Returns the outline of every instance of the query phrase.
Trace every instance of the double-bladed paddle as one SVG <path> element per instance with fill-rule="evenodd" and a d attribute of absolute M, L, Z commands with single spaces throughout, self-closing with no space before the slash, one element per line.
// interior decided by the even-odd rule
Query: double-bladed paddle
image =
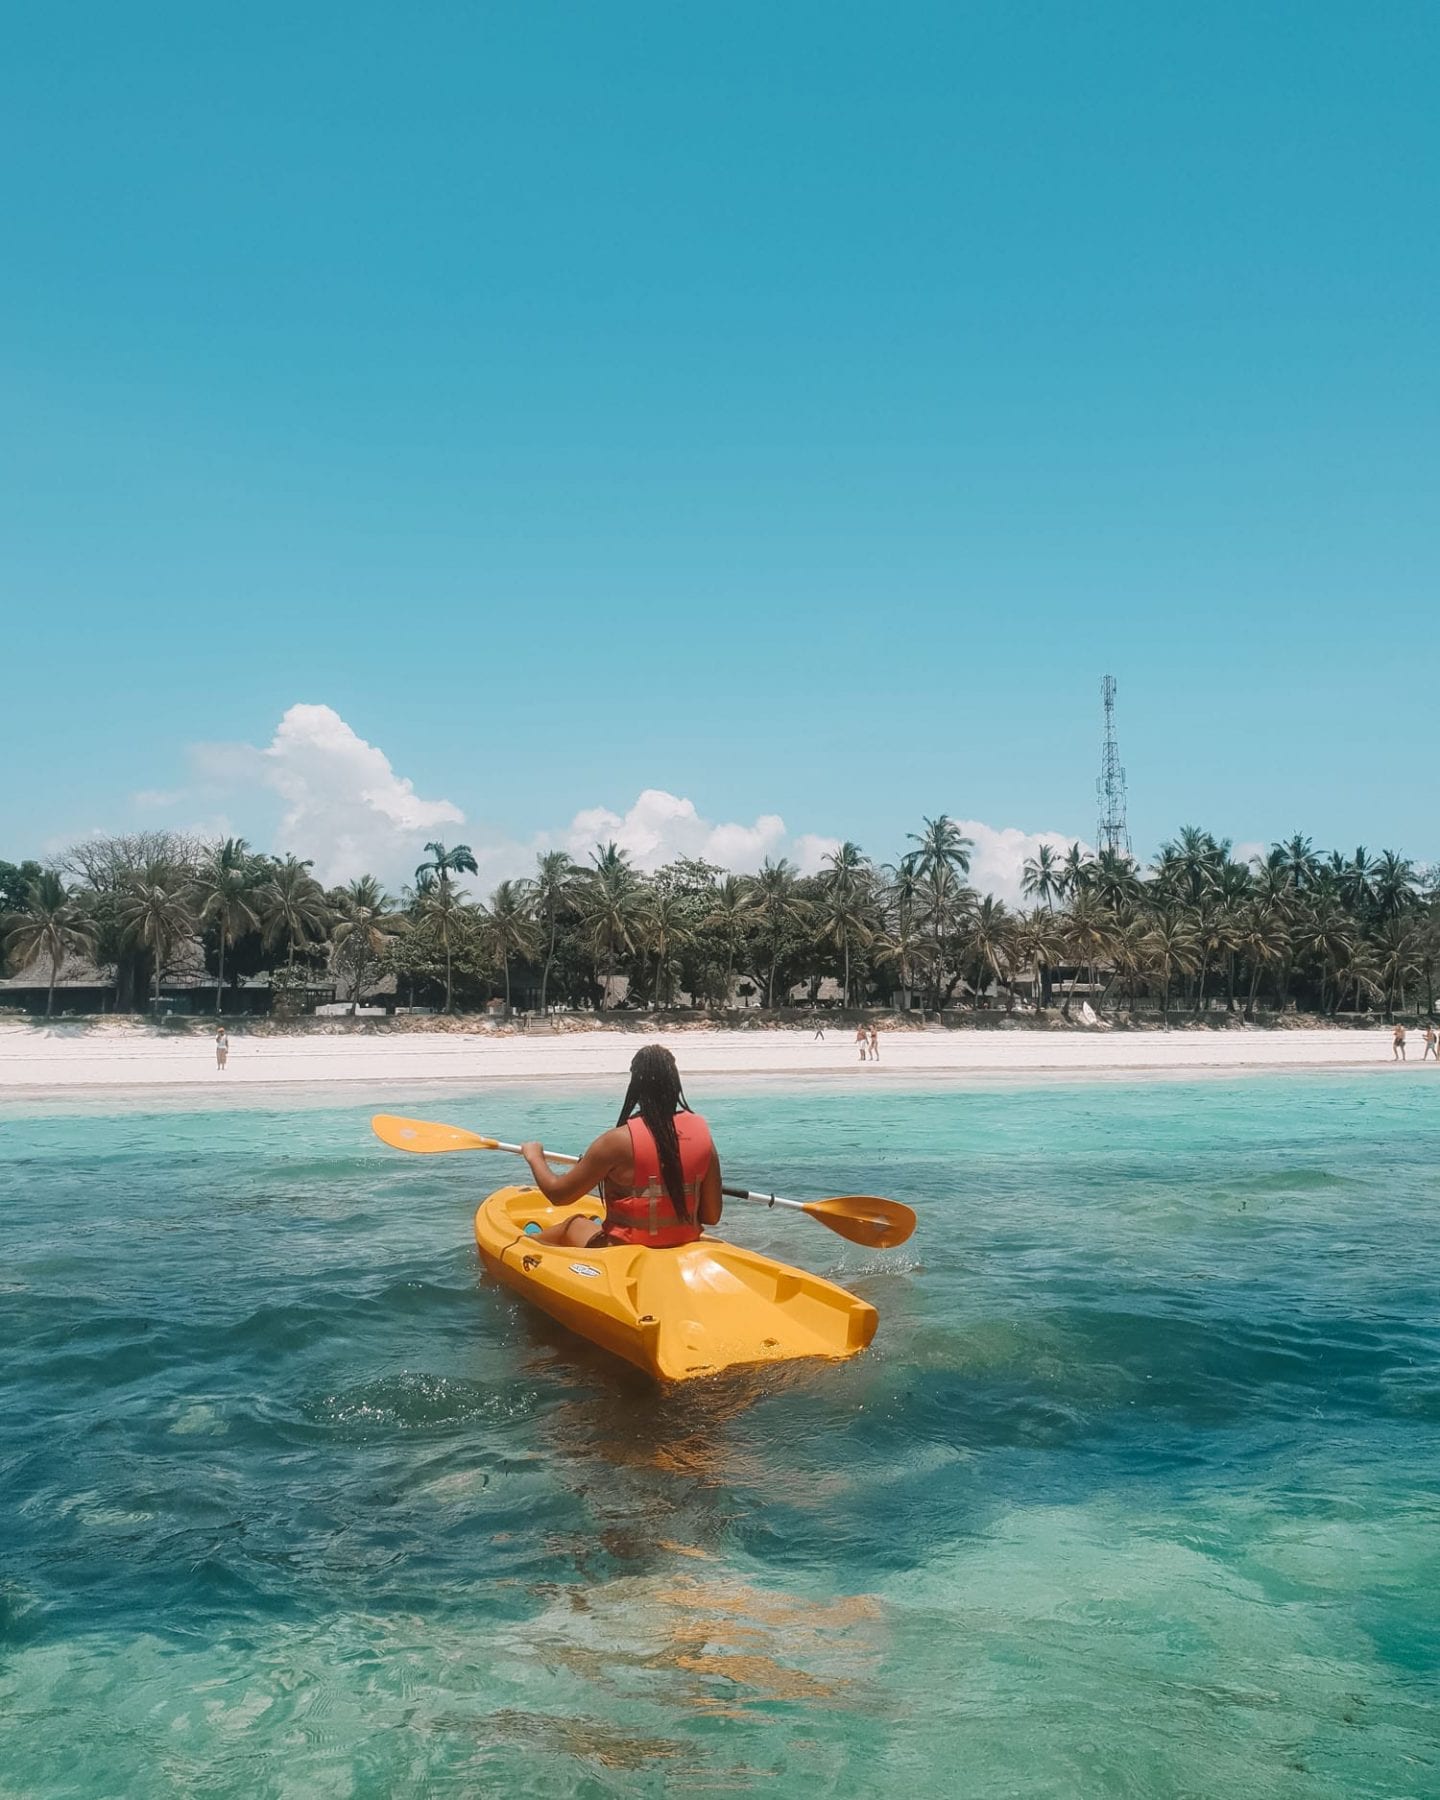
<path fill-rule="evenodd" d="M 872 1247 L 892 1248 L 906 1241 L 915 1229 L 916 1215 L 910 1208 L 888 1199 L 871 1196 L 839 1196 L 805 1203 L 739 1187 L 724 1186 L 722 1192 L 729 1197 L 803 1212 L 846 1239 Z M 372 1117 L 372 1129 L 381 1140 L 392 1147 L 413 1153 L 428 1154 L 475 1150 L 496 1150 L 519 1154 L 522 1146 L 446 1124 L 382 1114 Z M 549 1161 L 574 1165 L 580 1158 L 548 1151 L 543 1152 Z"/>

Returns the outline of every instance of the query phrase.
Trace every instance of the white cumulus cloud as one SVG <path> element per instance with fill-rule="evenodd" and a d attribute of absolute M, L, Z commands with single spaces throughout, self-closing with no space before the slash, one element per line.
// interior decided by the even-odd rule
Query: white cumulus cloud
<path fill-rule="evenodd" d="M 813 875 L 823 868 L 827 857 L 839 849 L 843 840 L 821 834 L 805 833 L 794 839 L 790 852 L 791 859 L 802 875 Z"/>
<path fill-rule="evenodd" d="M 412 781 L 397 775 L 385 753 L 359 736 L 329 705 L 293 704 L 284 714 L 268 747 L 244 745 L 198 745 L 191 754 L 198 768 L 212 780 L 228 786 L 254 781 L 278 795 L 283 809 L 270 846 L 314 860 L 316 877 L 328 885 L 369 872 L 380 872 L 392 880 L 414 868 L 426 839 L 446 827 L 463 824 L 464 812 L 449 800 L 426 800 L 416 793 Z"/>
<path fill-rule="evenodd" d="M 558 835 L 560 846 L 582 861 L 597 845 L 614 841 L 639 869 L 650 872 L 679 857 L 697 857 L 737 872 L 754 872 L 766 858 L 780 854 L 787 840 L 784 819 L 772 813 L 759 816 L 752 824 L 714 823 L 701 816 L 692 801 L 660 789 L 645 789 L 623 815 L 601 806 L 577 812 L 567 829 Z"/>
<path fill-rule="evenodd" d="M 383 750 L 363 738 L 330 706 L 296 703 L 284 713 L 269 745 L 211 744 L 191 746 L 190 758 L 196 786 L 182 793 L 152 792 L 133 801 L 174 804 L 183 798 L 229 799 L 231 811 L 252 808 L 257 794 L 270 797 L 271 821 L 263 825 L 248 815 L 241 826 L 262 847 L 312 858 L 317 877 L 329 885 L 371 872 L 393 889 L 410 880 L 428 839 L 470 843 L 480 870 L 472 885 L 484 894 L 503 877 L 529 875 L 538 852 L 562 848 L 583 864 L 598 846 L 613 841 L 647 873 L 683 856 L 701 858 L 738 873 L 754 873 L 767 858 L 788 857 L 805 875 L 817 872 L 842 840 L 816 832 L 792 833 L 781 815 L 764 811 L 748 822 L 709 819 L 691 799 L 657 787 L 645 788 L 623 812 L 602 804 L 579 809 L 565 825 L 539 829 L 527 841 L 484 830 L 450 799 L 424 797 L 396 770 Z M 1061 833 L 999 828 L 974 820 L 958 822 L 973 843 L 970 882 L 1012 904 L 1020 902 L 1023 864 L 1044 842 L 1063 853 L 1071 840 Z M 880 847 L 876 859 L 914 847 L 902 840 L 893 851 Z"/>
<path fill-rule="evenodd" d="M 1034 857 L 1042 844 L 1049 844 L 1061 857 L 1075 840 L 1060 833 L 1050 832 L 1027 833 L 1015 827 L 995 828 L 979 820 L 957 821 L 964 836 L 972 840 L 969 884 L 982 894 L 991 893 L 1008 904 L 1027 904 L 1022 889 L 1024 862 Z"/>

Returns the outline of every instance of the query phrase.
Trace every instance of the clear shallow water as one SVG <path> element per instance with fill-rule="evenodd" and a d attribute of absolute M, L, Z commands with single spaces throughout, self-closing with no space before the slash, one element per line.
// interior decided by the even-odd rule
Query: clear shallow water
<path fill-rule="evenodd" d="M 921 1232 L 898 1253 L 867 1253 L 806 1222 L 732 1205 L 731 1234 L 846 1281 L 880 1308 L 880 1338 L 864 1359 L 660 1393 L 533 1314 L 478 1273 L 468 1211 L 514 1167 L 502 1159 L 404 1160 L 373 1143 L 364 1107 L 99 1113 L 56 1107 L 0 1112 L 0 1796 L 710 1793 L 1347 1796 L 1440 1794 L 1440 1076 L 1421 1075 L 847 1094 L 766 1084 L 701 1093 L 734 1175 L 796 1193 L 886 1191 L 921 1207 Z M 607 1118 L 608 1098 L 513 1089 L 395 1106 L 574 1147 Z"/>

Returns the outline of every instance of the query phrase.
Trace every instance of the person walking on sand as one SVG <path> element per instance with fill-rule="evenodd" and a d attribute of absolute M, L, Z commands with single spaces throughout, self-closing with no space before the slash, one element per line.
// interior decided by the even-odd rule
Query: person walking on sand
<path fill-rule="evenodd" d="M 1437 1036 L 1433 1022 L 1427 1022 L 1424 1038 L 1425 1049 L 1422 1055 L 1422 1062 L 1433 1056 L 1440 1063 L 1440 1041 Z"/>
<path fill-rule="evenodd" d="M 867 1060 L 867 1051 L 868 1039 L 866 1029 L 863 1024 L 857 1028 L 855 1041 L 859 1048 L 859 1058 L 862 1063 Z"/>
<path fill-rule="evenodd" d="M 1394 1029 L 1392 1041 L 1392 1060 L 1406 1061 L 1406 1029 L 1402 1023 L 1397 1023 Z"/>
<path fill-rule="evenodd" d="M 878 1062 L 879 1056 L 878 1028 L 872 1023 L 869 1032 L 869 1041 L 870 1057 L 872 1062 Z"/>
<path fill-rule="evenodd" d="M 217 1030 L 215 1038 L 215 1050 L 217 1067 L 218 1071 L 224 1071 L 227 1064 L 229 1045 L 228 1034 L 222 1025 Z"/>

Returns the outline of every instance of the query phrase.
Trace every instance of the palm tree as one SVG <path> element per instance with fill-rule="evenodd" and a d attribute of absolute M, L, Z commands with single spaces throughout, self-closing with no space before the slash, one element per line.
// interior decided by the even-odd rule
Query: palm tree
<path fill-rule="evenodd" d="M 901 986 L 903 1009 L 908 1012 L 911 1004 L 914 971 L 921 940 L 917 924 L 923 907 L 922 884 L 918 867 L 918 853 L 912 852 L 902 857 L 898 864 L 884 866 L 883 900 L 887 913 L 887 946 L 882 959 L 896 967 Z"/>
<path fill-rule="evenodd" d="M 545 955 L 542 969 L 539 1008 L 542 1019 L 547 1015 L 549 979 L 554 962 L 560 916 L 573 900 L 575 885 L 579 871 L 569 854 L 563 851 L 542 852 L 537 856 L 536 874 L 526 884 L 532 910 L 538 918 L 545 940 Z"/>
<path fill-rule="evenodd" d="M 1145 965 L 1145 942 L 1149 927 L 1147 921 L 1133 910 L 1112 915 L 1112 922 L 1107 933 L 1107 953 L 1113 965 L 1111 978 L 1100 998 L 1100 1006 L 1103 1007 L 1116 980 L 1124 975 L 1130 1014 L 1134 1012 L 1137 981 Z"/>
<path fill-rule="evenodd" d="M 1386 1020 L 1392 1019 L 1397 1005 L 1403 1010 L 1405 1003 L 1405 987 L 1408 979 L 1419 974 L 1422 966 L 1419 934 L 1409 919 L 1391 916 L 1384 924 L 1373 941 L 1373 948 L 1384 990 Z"/>
<path fill-rule="evenodd" d="M 977 963 L 976 1002 L 980 1001 L 983 990 L 991 977 L 1007 989 L 1007 1012 L 1014 1012 L 1013 963 L 1015 947 L 1015 922 L 1003 903 L 987 894 L 972 913 L 968 922 L 969 945 Z"/>
<path fill-rule="evenodd" d="M 1243 1016 L 1251 1020 L 1254 1015 L 1256 993 L 1264 967 L 1280 965 L 1288 958 L 1291 948 L 1290 933 L 1285 913 L 1278 905 L 1257 898 L 1241 910 L 1236 921 L 1234 937 L 1235 949 L 1250 962 L 1251 978 Z"/>
<path fill-rule="evenodd" d="M 443 876 L 418 894 L 414 912 L 415 919 L 423 926 L 433 930 L 441 945 L 445 961 L 445 1011 L 448 1016 L 453 1010 L 453 951 L 457 941 L 474 916 L 473 908 L 458 895 Z"/>
<path fill-rule="evenodd" d="M 907 834 L 908 840 L 917 844 L 916 867 L 921 875 L 930 874 L 937 866 L 943 866 L 960 875 L 969 875 L 970 854 L 974 847 L 973 842 L 962 834 L 958 825 L 944 813 L 933 820 L 927 817 L 922 820 L 923 829 L 920 834 Z"/>
<path fill-rule="evenodd" d="M 1215 891 L 1224 916 L 1226 940 L 1224 947 L 1226 978 L 1226 1013 L 1233 1013 L 1235 1009 L 1236 957 L 1241 916 L 1252 897 L 1254 885 L 1249 866 L 1230 858 L 1228 852 L 1215 871 Z"/>
<path fill-rule="evenodd" d="M 754 907 L 754 883 L 748 878 L 731 874 L 724 877 L 714 891 L 709 912 L 700 921 L 701 929 L 717 932 L 725 943 L 726 955 L 723 1005 L 730 1006 L 734 977 L 735 956 L 738 945 L 743 942 L 747 923 Z"/>
<path fill-rule="evenodd" d="M 1382 964 L 1374 946 L 1364 939 L 1356 939 L 1341 969 L 1337 971 L 1340 998 L 1347 988 L 1352 992 L 1355 1011 L 1360 1012 L 1362 995 L 1372 998 L 1381 998 L 1384 992 Z"/>
<path fill-rule="evenodd" d="M 1014 940 L 1015 954 L 1030 964 L 1035 976 L 1034 1000 L 1037 1008 L 1044 1010 L 1050 1003 L 1050 970 L 1063 958 L 1065 947 L 1062 922 L 1046 904 L 1020 917 L 1016 924 Z"/>
<path fill-rule="evenodd" d="M 823 859 L 827 866 L 817 920 L 820 941 L 836 943 L 843 950 L 843 1006 L 849 1007 L 851 986 L 850 973 L 852 942 L 867 942 L 873 921 L 872 885 L 874 870 L 857 843 L 847 840 Z"/>
<path fill-rule="evenodd" d="M 1093 863 L 1093 859 L 1076 840 L 1068 848 L 1061 867 L 1061 876 L 1064 894 L 1073 901 L 1085 891 Z"/>
<path fill-rule="evenodd" d="M 641 878 L 631 864 L 629 851 L 621 848 L 613 839 L 602 845 L 597 845 L 591 855 L 592 870 L 610 879 L 624 879 L 637 884 Z"/>
<path fill-rule="evenodd" d="M 823 862 L 828 872 L 824 878 L 829 884 L 852 890 L 864 884 L 870 874 L 872 865 L 858 844 L 851 840 L 845 840 L 834 850 L 826 853 Z"/>
<path fill-rule="evenodd" d="M 770 954 L 766 1006 L 773 1009 L 775 981 L 781 954 L 782 939 L 787 926 L 806 924 L 810 917 L 810 906 L 797 891 L 795 867 L 785 857 L 774 863 L 767 858 L 754 882 L 753 893 L 754 910 L 768 937 Z"/>
<path fill-rule="evenodd" d="M 1327 984 L 1333 971 L 1335 982 L 1334 1003 L 1338 1007 L 1341 970 L 1347 967 L 1355 947 L 1354 921 L 1341 902 L 1322 894 L 1303 917 L 1295 934 L 1296 943 L 1315 957 L 1320 970 L 1319 1004 L 1321 1013 L 1326 1012 Z"/>
<path fill-rule="evenodd" d="M 473 853 L 468 845 L 461 844 L 449 849 L 440 841 L 426 843 L 425 848 L 430 854 L 430 860 L 419 864 L 415 873 L 417 888 L 426 874 L 434 875 L 442 887 L 448 887 L 451 874 L 465 873 L 478 874 L 478 869 Z"/>
<path fill-rule="evenodd" d="M 1377 914 L 1383 920 L 1393 919 L 1417 906 L 1418 898 L 1415 889 L 1415 872 L 1413 863 L 1389 850 L 1382 852 L 1374 870 L 1374 902 Z"/>
<path fill-rule="evenodd" d="M 1286 843 L 1273 843 L 1267 855 L 1252 859 L 1252 890 L 1258 903 L 1277 914 L 1286 929 L 1286 947 L 1280 960 L 1276 991 L 1276 1008 L 1283 1013 L 1288 1006 L 1294 967 L 1295 935 L 1303 914 L 1306 898 L 1318 879 L 1319 862 L 1308 839 L 1297 835 Z M 1307 884 L 1303 892 L 1297 884 L 1297 870 L 1301 882 Z"/>
<path fill-rule="evenodd" d="M 1089 887 L 1101 905 L 1116 914 L 1139 899 L 1141 885 L 1134 860 L 1124 853 L 1107 848 L 1101 850 L 1093 863 L 1087 866 Z"/>
<path fill-rule="evenodd" d="M 0 922 L 5 944 L 14 967 L 24 969 L 38 956 L 43 956 L 50 964 L 45 1017 L 52 1017 L 54 993 L 59 971 L 69 956 L 94 951 L 97 929 L 56 873 L 44 871 L 26 884 L 24 905 Z"/>
<path fill-rule="evenodd" d="M 577 892 L 577 905 L 588 941 L 602 976 L 602 1008 L 610 999 L 616 964 L 621 953 L 635 949 L 635 934 L 644 897 L 639 876 L 630 864 L 628 854 L 611 842 L 592 853 L 592 864 Z"/>
<path fill-rule="evenodd" d="M 872 937 L 870 951 L 875 964 L 894 967 L 900 987 L 904 1011 L 909 1009 L 915 964 L 923 941 L 913 916 L 896 914 Z"/>
<path fill-rule="evenodd" d="M 1376 860 L 1368 855 L 1364 845 L 1357 847 L 1353 857 L 1347 861 L 1338 851 L 1332 860 L 1338 860 L 1340 866 L 1337 872 L 1339 889 L 1346 904 L 1355 915 L 1363 917 L 1372 909 L 1375 899 L 1372 883 L 1378 867 Z"/>
<path fill-rule="evenodd" d="M 532 908 L 529 882 L 506 879 L 497 885 L 480 917 L 485 934 L 504 972 L 506 1013 L 511 1014 L 511 964 L 514 957 L 530 960 L 538 953 L 540 934 Z"/>
<path fill-rule="evenodd" d="M 230 838 L 214 846 L 195 875 L 194 890 L 198 906 L 197 916 L 201 927 L 214 924 L 218 940 L 218 966 L 215 1010 L 218 1017 L 223 1011 L 226 951 L 241 937 L 260 928 L 260 919 L 255 903 L 256 875 L 254 863 L 244 839 Z"/>
<path fill-rule="evenodd" d="M 1190 888 L 1190 898 L 1197 903 L 1203 895 L 1216 891 L 1220 885 L 1221 871 L 1230 859 L 1231 839 L 1217 840 L 1211 832 L 1191 826 L 1182 827 L 1179 844 L 1181 865 Z"/>
<path fill-rule="evenodd" d="M 925 885 L 925 909 L 931 929 L 931 952 L 933 996 L 936 1006 L 940 1004 L 944 960 L 943 941 L 953 926 L 963 886 L 958 878 L 969 874 L 973 843 L 946 814 L 941 814 L 935 819 L 923 818 L 921 834 L 907 834 L 910 841 L 919 845 L 914 855 L 915 868 Z"/>
<path fill-rule="evenodd" d="M 190 872 L 166 861 L 152 862 L 130 876 L 122 891 L 117 911 L 121 927 L 131 942 L 149 953 L 153 960 L 153 1009 L 158 1015 L 161 983 L 166 966 L 180 943 L 192 935 L 197 923 L 191 900 L 192 884 Z"/>
<path fill-rule="evenodd" d="M 330 929 L 332 917 L 323 889 L 309 872 L 313 864 L 291 854 L 273 864 L 269 876 L 256 890 L 255 900 L 267 949 L 272 949 L 283 940 L 287 947 L 287 966 L 293 971 L 296 949 L 323 940 Z"/>
<path fill-rule="evenodd" d="M 638 912 L 636 935 L 638 946 L 655 957 L 655 1002 L 657 1006 L 668 1005 L 670 998 L 670 967 L 676 952 L 693 941 L 694 929 L 691 906 L 686 896 L 673 890 L 656 893 Z"/>
<path fill-rule="evenodd" d="M 367 875 L 357 878 L 331 896 L 336 919 L 331 934 L 338 964 L 350 976 L 352 1017 L 357 1010 L 372 970 L 383 955 L 390 939 L 404 927 L 404 919 L 393 910 L 394 903 L 375 878 Z"/>
<path fill-rule="evenodd" d="M 813 918 L 819 942 L 833 944 L 841 949 L 843 960 L 842 1006 L 849 1007 L 851 998 L 851 947 L 867 945 L 871 940 L 874 923 L 874 910 L 869 895 L 861 885 L 837 879 L 827 881 L 814 908 Z"/>
<path fill-rule="evenodd" d="M 1160 982 L 1162 1019 L 1168 1024 L 1168 1005 L 1170 986 L 1175 973 L 1191 973 L 1197 964 L 1197 950 L 1195 935 L 1190 921 L 1176 911 L 1163 911 L 1156 916 L 1144 938 L 1142 946 L 1147 968 L 1157 976 Z"/>
<path fill-rule="evenodd" d="M 1251 860 L 1252 891 L 1255 897 L 1268 906 L 1286 906 L 1293 900 L 1293 890 L 1289 881 L 1288 870 L 1279 846 L 1274 846 L 1265 856 L 1255 855 Z"/>
<path fill-rule="evenodd" d="M 959 883 L 950 869 L 941 866 L 932 870 L 926 881 L 924 915 L 932 933 L 931 946 L 935 1010 L 943 1010 L 962 977 L 960 961 L 964 953 L 963 939 L 968 921 L 979 899 L 973 887 Z"/>
<path fill-rule="evenodd" d="M 1231 915 L 1215 888 L 1211 887 L 1203 891 L 1197 902 L 1187 909 L 1187 916 L 1195 938 L 1197 979 L 1193 1007 L 1194 1013 L 1198 1015 L 1203 1009 L 1207 974 L 1215 959 L 1230 952 L 1233 946 L 1233 923 Z"/>
<path fill-rule="evenodd" d="M 1081 898 L 1073 904 L 1067 919 L 1062 923 L 1067 956 L 1075 966 L 1062 1008 L 1062 1016 L 1069 1017 L 1074 991 L 1081 973 L 1088 967 L 1093 972 L 1094 966 L 1107 952 L 1114 919 L 1090 894 L 1082 894 Z"/>
<path fill-rule="evenodd" d="M 1426 882 L 1427 892 L 1426 911 L 1417 924 L 1417 952 L 1426 987 L 1426 1016 L 1434 1015 L 1435 1010 L 1435 977 L 1437 964 L 1440 960 L 1440 910 L 1432 897 L 1428 897 L 1429 880 L 1427 876 Z"/>
<path fill-rule="evenodd" d="M 1042 843 L 1037 846 L 1036 854 L 1024 862 L 1022 873 L 1022 892 L 1028 897 L 1036 899 L 1049 910 L 1053 910 L 1053 901 L 1062 895 L 1064 890 L 1064 877 L 1054 848 L 1050 844 Z"/>
<path fill-rule="evenodd" d="M 1184 897 L 1183 875 L 1178 847 L 1173 841 L 1165 841 L 1160 847 L 1150 866 L 1148 888 L 1148 897 L 1152 904 L 1161 904 L 1172 907 L 1181 903 Z"/>
<path fill-rule="evenodd" d="M 1296 833 L 1289 841 L 1272 843 L 1271 855 L 1277 866 L 1284 874 L 1291 888 L 1298 892 L 1305 892 L 1318 878 L 1320 866 L 1311 839 Z"/>

